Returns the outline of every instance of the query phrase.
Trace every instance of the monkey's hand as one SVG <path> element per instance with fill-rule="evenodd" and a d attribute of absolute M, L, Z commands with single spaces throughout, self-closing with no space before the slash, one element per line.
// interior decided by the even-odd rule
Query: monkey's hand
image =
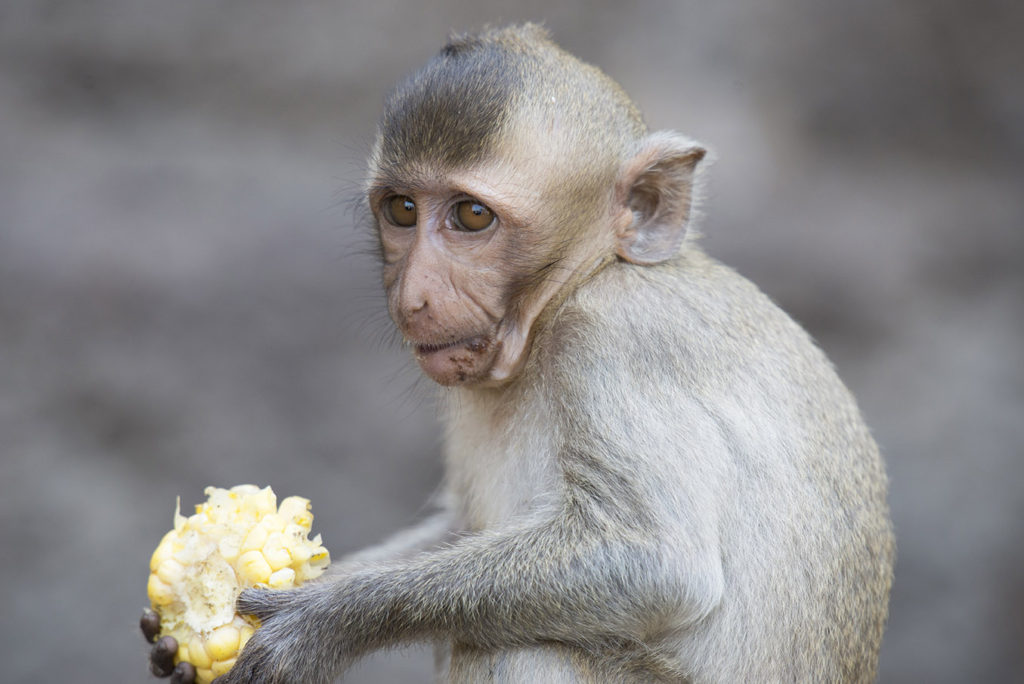
<path fill-rule="evenodd" d="M 149 654 L 150 668 L 153 675 L 157 677 L 171 677 L 170 684 L 194 684 L 196 676 L 196 670 L 190 663 L 184 662 L 174 663 L 174 656 L 178 649 L 178 641 L 170 636 L 158 637 L 160 630 L 160 617 L 156 612 L 150 609 L 145 609 L 140 620 L 140 628 L 146 641 L 153 644 Z"/>
<path fill-rule="evenodd" d="M 231 670 L 215 680 L 214 684 L 315 684 L 332 682 L 347 665 L 349 650 L 343 642 L 343 635 L 325 628 L 330 622 L 326 615 L 319 614 L 324 603 L 326 583 L 312 583 L 291 591 L 278 591 L 259 589 L 245 590 L 236 603 L 239 614 L 256 616 L 260 621 L 260 626 L 246 644 Z"/>

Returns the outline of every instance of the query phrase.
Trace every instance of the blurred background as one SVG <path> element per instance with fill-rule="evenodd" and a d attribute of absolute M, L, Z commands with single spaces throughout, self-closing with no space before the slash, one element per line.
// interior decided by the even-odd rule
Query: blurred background
<path fill-rule="evenodd" d="M 1024 51 L 1024 4 L 1007 0 L 861 0 L 743 0 L 618 3 L 610 0 L 412 1 L 4 0 L 0 2 L 0 521 L 3 682 L 145 682 L 147 651 L 135 624 L 144 604 L 149 555 L 171 523 L 176 495 L 187 509 L 202 499 L 204 486 L 254 482 L 313 499 L 317 529 L 337 557 L 417 520 L 441 476 L 432 391 L 389 337 L 367 230 L 352 209 L 383 96 L 395 81 L 436 53 L 447 33 L 493 22 L 544 20 L 565 47 L 618 79 L 644 109 L 652 128 L 675 128 L 715 149 L 702 225 L 707 249 L 753 279 L 818 338 L 857 397 L 887 457 L 900 554 L 879 678 L 884 682 L 1005 682 L 1024 677 Z M 430 657 L 423 648 L 376 655 L 351 672 L 347 683 L 429 682 Z"/>

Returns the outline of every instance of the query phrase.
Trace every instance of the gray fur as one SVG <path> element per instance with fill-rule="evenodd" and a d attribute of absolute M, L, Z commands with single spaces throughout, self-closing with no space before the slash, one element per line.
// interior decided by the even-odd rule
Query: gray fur
<path fill-rule="evenodd" d="M 438 679 L 453 682 L 860 682 L 873 680 L 887 608 L 894 552 L 883 462 L 853 400 L 820 350 L 799 327 L 744 278 L 706 256 L 681 225 L 682 244 L 647 266 L 602 256 L 583 276 L 568 278 L 537 321 L 525 366 L 507 382 L 460 385 L 445 391 L 447 491 L 445 511 L 419 530 L 340 565 L 329 579 L 291 592 L 252 591 L 244 593 L 238 609 L 264 621 L 224 682 L 328 682 L 368 651 L 417 640 L 439 643 Z M 645 177 L 645 205 L 685 198 L 687 219 L 692 196 L 690 165 L 685 173 Z"/>

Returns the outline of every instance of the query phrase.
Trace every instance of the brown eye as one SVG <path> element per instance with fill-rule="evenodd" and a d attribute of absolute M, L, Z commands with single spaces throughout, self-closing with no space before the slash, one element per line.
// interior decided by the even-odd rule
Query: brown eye
<path fill-rule="evenodd" d="M 489 208 L 478 202 L 470 200 L 460 202 L 455 206 L 454 219 L 457 226 L 461 229 L 473 232 L 485 229 L 492 225 L 495 219 L 494 215 Z"/>
<path fill-rule="evenodd" d="M 417 216 L 416 205 L 410 197 L 406 196 L 394 196 L 384 202 L 383 208 L 385 216 L 389 222 L 402 227 L 409 227 L 415 225 L 417 221 Z"/>

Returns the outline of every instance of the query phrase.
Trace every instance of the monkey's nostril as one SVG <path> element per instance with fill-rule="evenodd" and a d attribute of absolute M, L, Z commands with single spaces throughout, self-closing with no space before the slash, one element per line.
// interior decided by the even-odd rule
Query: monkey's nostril
<path fill-rule="evenodd" d="M 425 300 L 421 300 L 405 304 L 402 308 L 405 316 L 408 318 L 415 316 L 420 315 L 429 307 Z"/>

